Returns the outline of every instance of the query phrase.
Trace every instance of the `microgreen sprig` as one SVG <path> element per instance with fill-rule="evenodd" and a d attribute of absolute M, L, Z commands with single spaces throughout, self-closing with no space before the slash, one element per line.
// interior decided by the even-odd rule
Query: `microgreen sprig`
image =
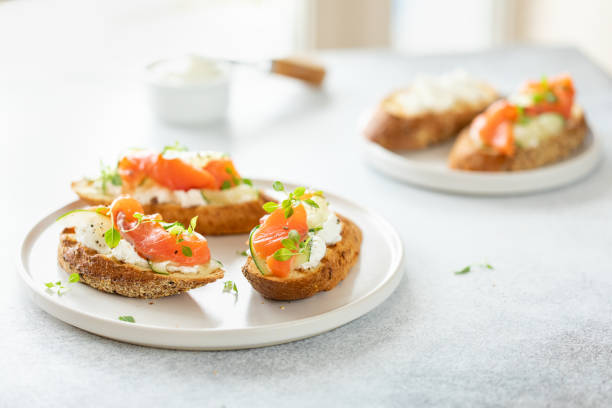
<path fill-rule="evenodd" d="M 284 247 L 279 249 L 273 254 L 274 259 L 278 261 L 286 261 L 290 259 L 294 256 L 305 253 L 309 247 L 311 240 L 310 235 L 306 240 L 302 241 L 300 236 L 296 229 L 291 229 L 288 234 L 288 238 L 283 239 L 281 243 Z"/>
<path fill-rule="evenodd" d="M 122 180 L 120 174 L 119 176 L 117 165 L 114 169 L 110 166 L 106 165 L 100 160 L 100 175 L 99 179 L 101 182 L 103 195 L 107 193 L 107 187 L 108 183 L 109 183 L 115 186 L 122 186 Z"/>
<path fill-rule="evenodd" d="M 231 183 L 229 179 L 222 182 L 221 186 L 221 190 L 225 190 L 230 188 L 233 186 L 237 186 L 241 184 L 245 184 L 252 187 L 254 185 L 250 179 L 243 178 L 239 178 L 235 171 L 230 167 L 226 167 L 225 170 L 227 174 L 231 177 Z"/>
<path fill-rule="evenodd" d="M 171 151 L 175 151 L 179 152 L 188 151 L 188 149 L 186 146 L 182 145 L 177 141 L 172 145 L 165 145 L 161 153 L 163 156 L 166 152 Z"/>
<path fill-rule="evenodd" d="M 53 293 L 56 293 L 59 297 L 71 290 L 71 285 L 79 281 L 81 276 L 77 273 L 73 273 L 69 275 L 68 283 L 65 286 L 61 281 L 53 282 L 49 282 L 45 283 L 47 290 Z"/>
<path fill-rule="evenodd" d="M 133 214 L 138 223 L 130 230 L 136 229 L 141 223 L 153 222 L 157 223 L 163 227 L 167 232 L 176 237 L 176 242 L 179 243 L 184 241 L 183 235 L 192 235 L 194 232 L 197 225 L 198 216 L 193 217 L 190 221 L 189 227 L 185 228 L 183 224 L 177 221 L 177 222 L 170 223 L 151 218 L 147 218 L 144 214 L 137 212 Z M 193 256 L 192 250 L 189 246 L 183 245 L 181 247 L 181 251 L 184 256 L 189 257 Z"/>
<path fill-rule="evenodd" d="M 297 187 L 293 192 L 289 192 L 287 199 L 283 200 L 280 204 L 275 202 L 267 202 L 263 205 L 263 209 L 267 212 L 270 213 L 279 208 L 283 208 L 285 214 L 285 218 L 289 218 L 294 213 L 293 207 L 299 203 L 303 202 L 315 208 L 319 208 L 319 205 L 315 201 L 310 198 L 303 198 L 306 191 L 306 187 Z M 286 192 L 283 184 L 279 181 L 275 181 L 273 184 L 273 190 L 280 192 Z M 314 195 L 323 196 L 321 190 L 314 193 Z"/>
<path fill-rule="evenodd" d="M 133 316 L 129 316 L 129 315 L 127 316 L 120 316 L 117 318 L 121 321 L 132 323 L 135 323 L 135 320 Z"/>
<path fill-rule="evenodd" d="M 541 91 L 536 93 L 532 95 L 532 100 L 535 105 L 541 102 L 545 101 L 549 103 L 553 103 L 557 102 L 558 98 L 550 88 L 548 80 L 546 76 L 543 76 L 540 82 Z"/>
<path fill-rule="evenodd" d="M 466 274 L 470 272 L 474 267 L 487 268 L 485 269 L 493 270 L 494 268 L 493 266 L 487 263 L 481 263 L 479 264 L 472 264 L 465 267 L 460 270 L 453 272 L 457 275 Z"/>
<path fill-rule="evenodd" d="M 517 105 L 517 109 L 518 119 L 517 118 L 518 123 L 523 125 L 528 123 L 529 121 L 529 119 L 526 114 L 523 106 Z"/>
<path fill-rule="evenodd" d="M 236 285 L 234 281 L 229 280 L 224 282 L 223 292 L 226 293 L 230 293 L 228 292 L 234 291 L 235 296 L 236 295 L 238 294 L 238 290 Z"/>

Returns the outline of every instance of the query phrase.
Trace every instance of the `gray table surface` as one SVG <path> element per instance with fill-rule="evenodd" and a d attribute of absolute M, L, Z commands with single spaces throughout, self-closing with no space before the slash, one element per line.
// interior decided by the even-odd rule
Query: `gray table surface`
<path fill-rule="evenodd" d="M 140 84 L 129 76 L 66 75 L 53 77 L 20 75 L 18 69 L 0 71 L 0 170 L 3 176 L 2 208 L 4 232 L 0 239 L 0 259 L 6 266 L 0 306 L 0 406 L 33 406 L 148 405 L 249 406 L 606 406 L 612 398 L 612 213 L 612 167 L 607 159 L 588 178 L 562 189 L 530 195 L 501 198 L 478 198 L 432 192 L 392 181 L 366 167 L 358 154 L 356 124 L 362 114 L 389 90 L 409 82 L 419 72 L 440 73 L 460 67 L 497 85 L 503 91 L 510 91 L 526 78 L 569 70 L 576 80 L 579 99 L 598 138 L 612 135 L 612 84 L 609 77 L 576 49 L 515 48 L 470 55 L 411 57 L 384 50 L 339 51 L 322 54 L 330 72 L 324 91 L 318 92 L 289 81 L 247 72 L 237 72 L 229 122 L 205 128 L 174 128 L 156 122 L 149 113 Z M 243 173 L 294 180 L 308 180 L 312 185 L 353 197 L 393 221 L 405 244 L 405 276 L 395 293 L 374 311 L 334 331 L 293 343 L 259 349 L 224 352 L 189 352 L 153 349 L 125 344 L 92 335 L 55 319 L 30 303 L 12 267 L 24 224 L 74 198 L 66 184 L 86 172 L 96 172 L 99 159 L 112 160 L 121 149 L 133 146 L 160 147 L 176 139 L 194 148 L 229 150 Z M 484 258 L 496 268 L 457 276 L 455 270 Z M 610 157 L 610 143 L 605 142 L 606 157 Z"/>

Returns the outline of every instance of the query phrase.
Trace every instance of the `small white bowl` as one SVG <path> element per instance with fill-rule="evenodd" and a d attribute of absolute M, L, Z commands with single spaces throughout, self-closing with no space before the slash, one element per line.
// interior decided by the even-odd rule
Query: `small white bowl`
<path fill-rule="evenodd" d="M 180 58 L 159 60 L 146 66 L 149 98 L 152 109 L 158 117 L 169 123 L 185 125 L 195 125 L 204 124 L 223 119 L 226 115 L 229 102 L 229 87 L 230 73 L 228 67 L 214 60 L 195 56 L 188 56 Z"/>

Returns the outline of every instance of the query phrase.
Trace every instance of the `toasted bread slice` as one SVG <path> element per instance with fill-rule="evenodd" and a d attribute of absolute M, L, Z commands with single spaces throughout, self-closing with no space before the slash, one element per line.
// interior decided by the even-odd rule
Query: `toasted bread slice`
<path fill-rule="evenodd" d="M 149 204 L 143 203 L 143 208 L 147 214 L 158 213 L 162 215 L 163 219 L 178 221 L 187 226 L 193 217 L 198 216 L 196 231 L 204 235 L 221 235 L 247 233 L 258 224 L 261 217 L 266 214 L 261 206 L 269 199 L 260 193 L 258 200 L 226 205 L 210 205 L 190 207 L 183 207 L 179 205 L 167 203 L 163 204 Z M 70 184 L 74 192 L 83 200 L 91 205 L 109 205 L 114 200 L 114 196 L 104 194 L 91 188 L 93 182 L 86 180 L 80 180 Z"/>
<path fill-rule="evenodd" d="M 461 132 L 450 153 L 448 161 L 449 168 L 476 171 L 515 171 L 531 169 L 539 167 L 562 160 L 568 156 L 582 144 L 588 132 L 588 129 L 583 110 L 578 108 L 571 118 L 567 120 L 562 133 L 548 138 L 540 142 L 537 147 L 529 148 L 517 148 L 515 153 L 512 157 L 498 153 L 496 150 L 480 144 L 469 135 L 469 125 Z"/>
<path fill-rule="evenodd" d="M 295 300 L 309 297 L 321 291 L 328 291 L 334 288 L 339 282 L 345 278 L 356 262 L 359 255 L 362 239 L 362 232 L 356 224 L 344 217 L 338 216 L 343 223 L 342 240 L 332 246 L 328 246 L 325 254 L 317 268 L 309 270 L 294 269 L 288 277 L 284 278 L 268 275 L 262 275 L 250 255 L 242 269 L 244 275 L 254 288 L 266 298 L 277 300 Z"/>
<path fill-rule="evenodd" d="M 105 292 L 118 294 L 129 297 L 148 298 L 158 298 L 181 293 L 193 289 L 222 278 L 224 274 L 222 269 L 218 268 L 208 273 L 191 274 L 181 273 L 172 273 L 168 275 L 158 274 L 148 269 L 118 261 L 81 245 L 75 238 L 74 228 L 65 228 L 60 236 L 60 243 L 58 249 L 58 261 L 60 265 L 68 274 L 75 273 L 80 274 L 80 281 L 92 287 Z"/>
<path fill-rule="evenodd" d="M 413 150 L 422 149 L 434 144 L 448 140 L 454 136 L 477 115 L 498 98 L 496 91 L 491 87 L 483 83 L 480 88 L 484 96 L 477 102 L 458 101 L 451 107 L 441 111 L 425 111 L 418 113 L 405 113 L 399 105 L 398 98 L 401 93 L 410 92 L 410 89 L 396 91 L 383 100 L 368 123 L 364 131 L 366 138 L 390 150 Z"/>

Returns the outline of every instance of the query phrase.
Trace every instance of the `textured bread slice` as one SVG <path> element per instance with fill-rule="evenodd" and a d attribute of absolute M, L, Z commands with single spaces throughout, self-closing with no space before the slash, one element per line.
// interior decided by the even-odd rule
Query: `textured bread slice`
<path fill-rule="evenodd" d="M 393 101 L 399 92 L 409 92 L 409 90 L 395 92 L 383 100 L 366 126 L 364 132 L 366 138 L 390 150 L 413 150 L 422 149 L 434 144 L 448 140 L 453 137 L 464 127 L 470 123 L 472 119 L 498 98 L 496 91 L 491 86 L 484 89 L 487 96 L 479 103 L 474 104 L 462 103 L 457 103 L 450 109 L 438 112 L 430 111 L 411 115 L 407 115 L 394 108 L 395 104 Z"/>
<path fill-rule="evenodd" d="M 165 220 L 175 220 L 187 226 L 193 217 L 198 216 L 196 231 L 204 235 L 221 235 L 247 233 L 258 224 L 261 217 L 266 214 L 262 206 L 268 199 L 260 193 L 258 200 L 226 205 L 212 205 L 189 207 L 185 207 L 175 204 L 142 204 L 146 214 L 159 213 Z M 81 180 L 72 183 L 71 187 L 80 198 L 91 205 L 109 205 L 115 197 L 102 194 L 91 188 L 92 181 Z"/>
<path fill-rule="evenodd" d="M 582 109 L 578 109 L 576 113 L 568 120 L 562 133 L 544 140 L 536 147 L 530 148 L 523 148 L 517 147 L 515 154 L 511 157 L 499 153 L 494 149 L 481 145 L 469 135 L 469 126 L 461 132 L 450 153 L 448 161 L 449 168 L 476 171 L 515 171 L 531 169 L 539 167 L 562 160 L 568 156 L 582 144 L 588 132 L 588 128 Z"/>
<path fill-rule="evenodd" d="M 321 291 L 328 291 L 334 288 L 339 282 L 345 278 L 356 262 L 359 255 L 362 239 L 362 233 L 358 226 L 346 218 L 338 216 L 343 223 L 342 240 L 332 246 L 328 246 L 325 255 L 321 260 L 319 266 L 311 270 L 294 269 L 288 277 L 282 278 L 270 275 L 262 275 L 250 255 L 242 269 L 244 275 L 254 288 L 266 298 L 277 300 L 295 300 L 309 297 Z"/>
<path fill-rule="evenodd" d="M 223 277 L 225 273 L 220 267 L 207 273 L 190 274 L 184 273 L 171 273 L 167 275 L 158 274 L 148 269 L 118 261 L 110 257 L 100 254 L 93 250 L 85 247 L 76 241 L 73 228 L 67 228 L 60 234 L 60 243 L 58 249 L 58 261 L 60 265 L 68 274 L 75 273 L 80 274 L 80 281 L 101 291 L 118 294 L 129 297 L 148 298 L 158 298 L 181 293 L 207 284 Z"/>

